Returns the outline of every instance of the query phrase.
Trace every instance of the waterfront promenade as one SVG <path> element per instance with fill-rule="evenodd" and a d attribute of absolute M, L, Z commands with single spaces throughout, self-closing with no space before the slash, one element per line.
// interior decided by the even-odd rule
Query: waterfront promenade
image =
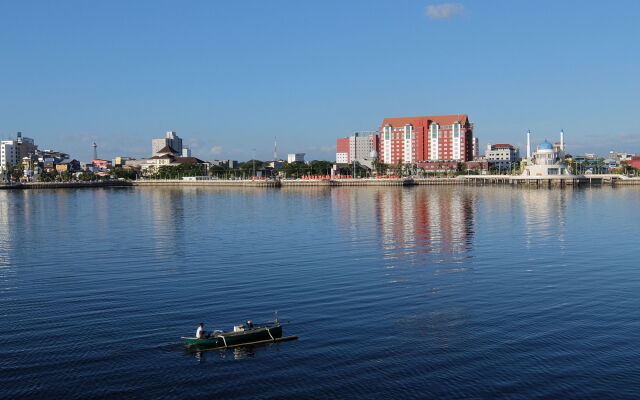
<path fill-rule="evenodd" d="M 465 175 L 457 177 L 441 178 L 403 178 L 381 179 L 366 178 L 358 179 L 310 179 L 280 180 L 176 180 L 136 180 L 132 181 L 110 180 L 91 182 L 37 182 L 6 184 L 0 184 L 0 189 L 43 189 L 76 188 L 129 187 L 159 187 L 163 186 L 198 187 L 246 187 L 261 188 L 312 187 L 373 186 L 409 186 L 432 185 L 460 185 L 479 186 L 494 185 L 521 186 L 543 188 L 569 187 L 607 185 L 616 186 L 623 185 L 640 185 L 640 177 L 629 177 L 618 175 L 591 175 L 571 177 L 542 178 L 502 175 Z"/>

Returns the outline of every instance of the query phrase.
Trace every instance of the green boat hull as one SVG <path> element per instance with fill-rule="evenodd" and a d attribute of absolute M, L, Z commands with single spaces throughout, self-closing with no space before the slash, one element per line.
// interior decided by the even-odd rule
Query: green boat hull
<path fill-rule="evenodd" d="M 212 337 L 200 339 L 193 337 L 182 337 L 183 343 L 189 346 L 224 347 L 230 347 L 250 343 L 272 341 L 282 337 L 282 325 L 277 325 L 272 327 L 263 327 L 237 332 L 225 332 Z"/>

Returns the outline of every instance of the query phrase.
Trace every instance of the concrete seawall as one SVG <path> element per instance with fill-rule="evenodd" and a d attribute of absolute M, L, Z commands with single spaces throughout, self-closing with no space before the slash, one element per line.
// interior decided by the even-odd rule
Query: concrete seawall
<path fill-rule="evenodd" d="M 132 186 L 132 183 L 128 181 L 97 181 L 93 182 L 33 182 L 9 184 L 0 184 L 0 190 L 5 189 L 47 189 L 70 188 L 89 188 L 112 187 L 128 187 Z"/>
<path fill-rule="evenodd" d="M 196 180 L 192 181 L 178 180 L 137 180 L 135 181 L 131 181 L 132 186 L 178 186 L 219 187 L 256 187 L 267 188 L 280 187 L 280 182 L 273 180 Z"/>
<path fill-rule="evenodd" d="M 592 186 L 609 185 L 613 186 L 624 185 L 640 185 L 640 177 L 632 178 L 613 176 L 593 176 L 585 177 L 545 179 L 539 178 L 524 178 L 515 176 L 460 176 L 455 178 L 356 179 L 314 180 L 202 180 L 195 181 L 175 180 L 102 181 L 92 182 L 37 182 L 10 184 L 0 184 L 0 189 L 44 189 L 77 188 L 132 187 L 160 187 L 164 186 L 183 187 L 243 187 L 247 188 L 312 187 L 374 186 L 405 186 L 428 185 L 463 185 L 474 186 L 497 185 L 508 185 L 518 187 L 533 187 L 542 188 Z"/>

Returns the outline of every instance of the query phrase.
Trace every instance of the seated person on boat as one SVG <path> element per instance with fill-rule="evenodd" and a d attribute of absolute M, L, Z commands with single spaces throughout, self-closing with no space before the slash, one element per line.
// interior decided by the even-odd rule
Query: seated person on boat
<path fill-rule="evenodd" d="M 201 322 L 198 327 L 196 331 L 196 338 L 199 339 L 203 339 L 207 337 L 208 336 L 205 330 L 204 329 L 204 323 Z"/>

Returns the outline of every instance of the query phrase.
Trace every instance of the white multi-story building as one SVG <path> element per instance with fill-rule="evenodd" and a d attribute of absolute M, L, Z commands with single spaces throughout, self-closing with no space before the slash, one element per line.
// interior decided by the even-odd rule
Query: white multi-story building
<path fill-rule="evenodd" d="M 291 153 L 290 155 L 289 153 L 287 159 L 288 163 L 299 162 L 304 162 L 304 158 L 306 153 Z"/>
<path fill-rule="evenodd" d="M 6 140 L 0 142 L 0 171 L 6 171 L 7 167 L 12 167 L 21 162 L 22 158 L 34 154 L 37 149 L 33 139 L 25 137 L 22 137 L 22 133 L 18 132 L 15 140 Z"/>
<path fill-rule="evenodd" d="M 6 171 L 10 167 L 16 164 L 17 160 L 16 150 L 16 146 L 15 141 L 11 140 L 0 141 L 0 171 Z"/>
<path fill-rule="evenodd" d="M 493 166 L 500 169 L 511 169 L 512 166 L 520 161 L 519 149 L 509 144 L 497 144 L 493 145 L 487 145 L 487 151 L 486 149 L 485 159 Z"/>

